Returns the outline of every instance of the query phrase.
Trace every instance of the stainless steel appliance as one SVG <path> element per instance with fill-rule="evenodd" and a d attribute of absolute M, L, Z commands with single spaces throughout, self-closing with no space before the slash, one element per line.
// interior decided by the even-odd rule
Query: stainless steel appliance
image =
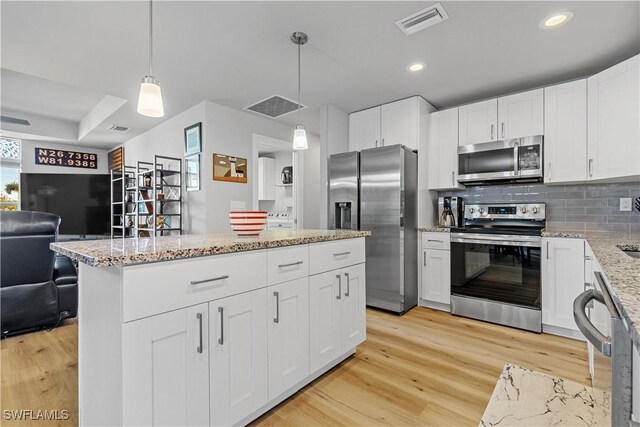
<path fill-rule="evenodd" d="M 438 197 L 438 225 L 441 227 L 458 227 L 461 225 L 462 213 L 462 198 L 456 197 Z"/>
<path fill-rule="evenodd" d="M 611 426 L 624 426 L 631 425 L 632 355 L 632 339 L 606 285 L 605 280 L 601 272 L 594 272 L 596 280 L 595 288 L 589 289 L 578 296 L 573 304 L 574 319 L 579 329 L 594 348 L 594 361 L 593 386 L 611 393 Z M 594 325 L 591 318 L 593 313 L 604 307 L 606 321 L 600 326 L 604 332 Z M 591 309 L 586 308 L 591 305 Z"/>
<path fill-rule="evenodd" d="M 359 229 L 372 231 L 372 236 L 366 240 L 366 305 L 402 314 L 417 304 L 417 153 L 400 145 L 395 145 L 330 156 L 329 165 L 329 229 Z"/>
<path fill-rule="evenodd" d="M 281 176 L 282 184 L 292 184 L 293 182 L 293 166 L 287 166 L 282 169 Z"/>
<path fill-rule="evenodd" d="M 294 229 L 294 223 L 293 216 L 291 211 L 282 211 L 280 212 L 274 211 L 267 213 L 267 230 L 288 229 Z"/>
<path fill-rule="evenodd" d="M 545 223 L 545 204 L 508 204 L 466 204 L 464 208 L 464 226 L 451 229 L 451 310 L 453 314 L 538 332 L 541 332 L 541 233 Z"/>
<path fill-rule="evenodd" d="M 466 145 L 458 147 L 458 154 L 459 166 L 458 181 L 467 185 L 481 184 L 493 181 L 518 182 L 538 182 L 543 180 L 543 136 L 538 136 L 528 137 L 485 143 Z"/>

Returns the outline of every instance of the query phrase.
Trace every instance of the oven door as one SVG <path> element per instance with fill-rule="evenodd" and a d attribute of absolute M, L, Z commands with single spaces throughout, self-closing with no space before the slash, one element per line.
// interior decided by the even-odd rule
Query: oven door
<path fill-rule="evenodd" d="M 493 180 L 504 180 L 513 179 L 519 177 L 519 165 L 518 156 L 519 138 L 510 140 L 468 145 L 458 147 L 458 166 L 459 164 L 458 182 L 471 182 Z"/>
<path fill-rule="evenodd" d="M 524 236 L 494 235 L 467 233 L 452 233 L 451 240 L 451 292 L 453 296 L 482 300 L 540 311 L 541 305 L 541 238 L 537 236 Z"/>

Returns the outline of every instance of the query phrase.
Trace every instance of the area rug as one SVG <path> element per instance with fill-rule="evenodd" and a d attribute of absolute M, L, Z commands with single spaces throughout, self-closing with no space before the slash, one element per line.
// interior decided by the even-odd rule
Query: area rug
<path fill-rule="evenodd" d="M 605 426 L 610 425 L 610 394 L 575 382 L 554 377 L 515 365 L 508 364 L 504 367 L 479 425 L 483 427 L 494 426 Z"/>

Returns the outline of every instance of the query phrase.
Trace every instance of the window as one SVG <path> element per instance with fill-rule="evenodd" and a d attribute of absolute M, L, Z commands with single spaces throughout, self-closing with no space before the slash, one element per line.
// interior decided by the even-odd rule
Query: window
<path fill-rule="evenodd" d="M 19 209 L 19 194 L 21 147 L 21 140 L 17 139 L 0 138 L 0 210 L 15 210 Z"/>

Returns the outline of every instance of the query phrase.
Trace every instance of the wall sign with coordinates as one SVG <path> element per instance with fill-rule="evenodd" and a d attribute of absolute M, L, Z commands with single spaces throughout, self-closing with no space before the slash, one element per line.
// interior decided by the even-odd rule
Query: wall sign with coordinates
<path fill-rule="evenodd" d="M 91 169 L 97 169 L 97 154 L 93 153 L 88 153 L 73 151 L 42 148 L 36 147 L 35 150 L 35 164 L 40 165 L 67 167 L 73 167 Z"/>

